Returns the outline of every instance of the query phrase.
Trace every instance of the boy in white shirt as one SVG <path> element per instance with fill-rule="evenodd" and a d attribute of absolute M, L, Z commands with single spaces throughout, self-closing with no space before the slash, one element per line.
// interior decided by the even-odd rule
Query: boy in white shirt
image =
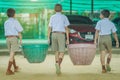
<path fill-rule="evenodd" d="M 111 33 L 112 33 L 115 39 L 116 43 L 116 47 L 119 47 L 119 43 L 118 38 L 116 32 L 117 30 L 115 26 L 109 19 L 110 14 L 109 10 L 103 10 L 102 12 L 101 10 L 100 16 L 101 20 L 97 22 L 97 24 L 95 28 L 96 30 L 94 42 L 96 44 L 98 38 L 98 42 L 100 53 L 100 59 L 102 67 L 102 73 L 106 73 L 107 71 L 111 71 L 110 63 L 112 55 L 112 46 Z M 105 63 L 105 59 L 106 53 L 108 53 L 106 65 Z"/>
<path fill-rule="evenodd" d="M 50 42 L 50 34 L 52 31 L 52 44 L 51 48 L 52 46 L 52 51 L 56 52 L 55 53 L 55 57 L 56 65 L 55 63 L 56 69 L 56 73 L 59 74 L 61 73 L 60 68 L 64 55 L 65 49 L 65 43 L 68 44 L 69 44 L 69 36 L 68 25 L 70 24 L 66 16 L 61 13 L 62 9 L 62 6 L 60 4 L 56 4 L 55 6 L 55 10 L 56 14 L 52 15 L 50 19 L 48 30 L 48 39 Z M 65 41 L 65 35 L 66 33 L 66 38 L 67 38 Z"/>
<path fill-rule="evenodd" d="M 7 44 L 10 54 L 9 62 L 8 63 L 8 67 L 6 73 L 6 75 L 11 75 L 15 74 L 13 73 L 16 72 L 20 69 L 19 68 L 16 64 L 15 57 L 14 59 L 15 52 L 19 50 L 19 46 L 18 37 L 20 40 L 20 44 L 22 44 L 22 36 L 21 31 L 22 33 L 23 29 L 21 25 L 15 18 L 15 10 L 11 8 L 10 7 L 7 11 L 8 20 L 5 21 L 4 26 L 6 40 Z M 11 70 L 12 64 L 14 68 L 14 72 Z"/>

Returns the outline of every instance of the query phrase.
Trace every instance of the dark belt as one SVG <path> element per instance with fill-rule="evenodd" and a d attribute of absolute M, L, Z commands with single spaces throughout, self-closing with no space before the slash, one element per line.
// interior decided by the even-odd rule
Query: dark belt
<path fill-rule="evenodd" d="M 19 36 L 10 35 L 12 36 L 6 36 L 6 38 L 18 37 Z"/>
<path fill-rule="evenodd" d="M 51 33 L 56 33 L 65 34 L 65 32 L 54 31 Z"/>

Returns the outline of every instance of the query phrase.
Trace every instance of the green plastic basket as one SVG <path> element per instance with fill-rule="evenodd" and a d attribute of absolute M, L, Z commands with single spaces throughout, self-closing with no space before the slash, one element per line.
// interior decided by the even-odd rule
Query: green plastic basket
<path fill-rule="evenodd" d="M 23 50 L 25 58 L 27 59 L 29 63 L 40 63 L 44 61 L 46 57 L 46 55 L 48 51 L 48 44 L 26 44 L 28 45 L 23 45 Z"/>

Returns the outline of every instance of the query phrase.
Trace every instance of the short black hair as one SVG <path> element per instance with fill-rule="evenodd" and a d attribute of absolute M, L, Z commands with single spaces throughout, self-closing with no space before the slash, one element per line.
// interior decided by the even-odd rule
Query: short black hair
<path fill-rule="evenodd" d="M 110 11 L 108 10 L 102 10 L 101 13 L 105 18 L 108 18 L 110 15 Z"/>
<path fill-rule="evenodd" d="M 10 17 L 14 17 L 15 13 L 15 10 L 13 8 L 9 8 L 7 11 L 7 16 Z"/>
<path fill-rule="evenodd" d="M 57 12 L 61 12 L 62 10 L 62 5 L 60 4 L 56 4 L 54 10 Z"/>

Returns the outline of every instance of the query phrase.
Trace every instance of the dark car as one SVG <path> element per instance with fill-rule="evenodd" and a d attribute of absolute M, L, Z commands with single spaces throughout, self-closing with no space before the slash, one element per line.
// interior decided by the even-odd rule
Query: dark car
<path fill-rule="evenodd" d="M 79 15 L 67 15 L 67 16 L 69 20 L 70 24 L 91 24 L 92 25 L 93 24 L 92 20 L 88 17 Z"/>
<path fill-rule="evenodd" d="M 94 38 L 95 28 L 94 28 L 92 20 L 88 17 L 84 16 L 76 15 L 67 15 L 68 18 L 70 22 L 70 25 L 68 26 L 70 30 L 69 36 L 70 38 L 70 44 L 83 43 L 93 43 Z"/>
<path fill-rule="evenodd" d="M 95 31 L 95 28 L 94 28 L 92 20 L 88 17 L 84 16 L 76 15 L 65 15 L 67 16 L 70 23 L 70 25 L 68 26 L 70 30 L 69 36 L 70 44 L 81 43 L 93 43 Z M 51 38 L 50 40 L 50 46 L 51 44 Z"/>
<path fill-rule="evenodd" d="M 117 29 L 117 33 L 119 41 L 120 43 L 120 17 L 118 17 L 112 20 L 112 21 L 115 25 Z M 112 35 L 112 43 L 114 47 L 116 44 L 115 40 Z"/>

